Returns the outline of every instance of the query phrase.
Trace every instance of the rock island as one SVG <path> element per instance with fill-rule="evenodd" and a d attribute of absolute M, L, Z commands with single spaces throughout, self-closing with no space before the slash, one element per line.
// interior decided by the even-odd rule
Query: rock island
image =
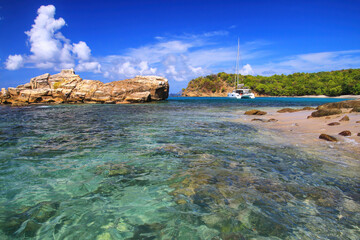
<path fill-rule="evenodd" d="M 64 69 L 59 74 L 51 75 L 48 73 L 32 78 L 30 82 L 15 88 L 9 87 L 8 89 L 2 88 L 0 95 L 0 104 L 11 104 L 16 106 L 38 103 L 53 103 L 57 104 L 64 103 L 105 103 L 109 104 L 128 103 L 138 103 L 163 100 L 168 99 L 169 89 L 169 84 L 167 79 L 159 76 L 136 76 L 135 78 L 105 83 L 95 80 L 84 80 L 71 69 Z"/>

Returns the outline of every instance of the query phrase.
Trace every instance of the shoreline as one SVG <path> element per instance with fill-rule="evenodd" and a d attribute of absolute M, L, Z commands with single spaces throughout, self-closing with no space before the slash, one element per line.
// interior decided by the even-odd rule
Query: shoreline
<path fill-rule="evenodd" d="M 265 98 L 269 97 L 276 98 L 325 98 L 344 99 L 360 99 L 360 95 L 345 95 L 335 96 L 317 95 L 306 95 L 302 96 L 256 96 L 255 99 L 258 98 Z M 227 98 L 227 96 L 185 96 L 179 95 L 181 96 L 170 96 L 173 97 L 205 97 L 212 97 Z"/>
<path fill-rule="evenodd" d="M 313 118 L 307 118 L 314 110 L 309 110 L 290 113 L 280 113 L 276 112 L 281 108 L 277 108 L 272 110 L 267 109 L 268 113 L 262 116 L 244 115 L 233 121 L 248 124 L 262 130 L 269 131 L 276 137 L 285 138 L 287 143 L 297 147 L 304 147 L 313 151 L 319 149 L 318 147 L 323 148 L 325 152 L 331 149 L 339 151 L 347 155 L 360 155 L 360 136 L 356 136 L 360 131 L 360 113 L 349 113 L 349 110 L 344 110 L 342 114 L 325 117 Z M 329 142 L 318 138 L 323 133 L 330 135 L 334 137 L 339 141 L 336 142 Z M 271 119 L 276 119 L 276 122 L 270 122 L 252 121 L 252 119 L 262 119 L 266 120 Z M 351 132 L 351 136 L 342 136 L 338 133 L 347 130 Z M 349 165 L 354 165 L 359 166 L 360 161 L 356 162 L 345 162 Z M 348 121 L 338 121 L 346 115 L 351 119 Z M 334 122 L 339 122 L 341 125 L 329 126 L 328 124 Z M 339 156 L 339 162 L 344 163 L 345 159 L 340 159 L 343 155 Z"/>

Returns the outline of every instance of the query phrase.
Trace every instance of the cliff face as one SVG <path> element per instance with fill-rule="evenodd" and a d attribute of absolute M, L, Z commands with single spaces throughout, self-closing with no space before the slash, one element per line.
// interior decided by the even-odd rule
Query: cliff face
<path fill-rule="evenodd" d="M 134 103 L 154 101 L 164 100 L 168 98 L 169 88 L 168 79 L 156 76 L 136 76 L 135 78 L 107 83 L 103 83 L 95 80 L 84 80 L 72 70 L 62 70 L 59 74 L 51 75 L 47 73 L 31 79 L 30 82 L 15 88 L 1 89 L 0 100 L 0 104 L 8 104 L 19 105 L 37 103 Z"/>

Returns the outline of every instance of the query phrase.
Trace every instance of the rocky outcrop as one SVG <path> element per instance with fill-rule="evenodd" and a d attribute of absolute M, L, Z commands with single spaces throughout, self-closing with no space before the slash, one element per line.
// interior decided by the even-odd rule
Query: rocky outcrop
<path fill-rule="evenodd" d="M 334 115 L 342 113 L 342 110 L 340 109 L 353 109 L 350 111 L 355 112 L 357 112 L 360 107 L 360 99 L 356 99 L 358 100 L 350 100 L 337 102 L 324 104 L 317 107 L 317 111 L 314 112 L 310 115 L 313 117 L 320 117 L 325 116 Z"/>
<path fill-rule="evenodd" d="M 135 78 L 107 83 L 94 80 L 84 80 L 71 69 L 63 70 L 59 73 L 54 75 L 46 74 L 30 79 L 30 83 L 19 86 L 15 88 L 1 89 L 0 98 L 0 103 L 7 104 L 19 105 L 37 103 L 137 103 L 164 100 L 168 98 L 169 86 L 167 78 L 155 76 L 136 76 Z"/>
<path fill-rule="evenodd" d="M 345 108 L 353 108 L 360 107 L 360 99 L 356 99 L 358 100 L 350 100 L 337 102 L 324 104 L 319 106 L 317 109 L 319 110 L 322 109 L 329 109 L 334 108 L 338 109 Z"/>

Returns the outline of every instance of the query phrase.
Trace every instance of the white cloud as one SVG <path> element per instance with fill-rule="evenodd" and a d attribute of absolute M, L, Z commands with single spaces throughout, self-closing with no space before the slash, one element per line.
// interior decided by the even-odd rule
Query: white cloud
<path fill-rule="evenodd" d="M 20 55 L 10 55 L 6 61 L 5 64 L 6 69 L 11 70 L 15 70 L 21 68 L 23 65 L 23 61 L 24 61 L 22 56 Z"/>
<path fill-rule="evenodd" d="M 176 75 L 177 73 L 174 65 L 169 65 L 166 70 L 166 72 L 167 74 Z"/>
<path fill-rule="evenodd" d="M 285 57 L 276 62 L 272 62 L 261 65 L 257 65 L 253 66 L 254 70 L 256 74 L 264 75 L 283 74 L 290 74 L 296 72 L 311 72 L 324 71 L 344 69 L 351 68 L 358 68 L 360 65 L 360 50 L 351 50 L 347 51 L 343 51 L 323 52 L 316 53 L 302 54 Z"/>
<path fill-rule="evenodd" d="M 91 50 L 90 49 L 85 42 L 81 41 L 77 44 L 73 44 L 73 51 L 77 56 L 80 60 L 86 61 L 90 59 L 91 54 Z"/>
<path fill-rule="evenodd" d="M 246 64 L 245 67 L 244 65 L 240 71 L 240 74 L 245 75 L 254 75 L 254 72 L 251 66 L 249 65 L 251 64 Z"/>
<path fill-rule="evenodd" d="M 91 56 L 91 50 L 85 42 L 81 41 L 78 43 L 71 44 L 71 41 L 64 36 L 59 30 L 66 25 L 65 20 L 62 18 L 55 19 L 55 6 L 51 5 L 46 6 L 42 6 L 37 10 L 38 15 L 35 19 L 31 29 L 25 33 L 28 37 L 31 54 L 22 56 L 18 55 L 10 55 L 6 63 L 6 68 L 10 70 L 15 70 L 21 67 L 33 67 L 45 69 L 52 69 L 57 70 L 65 68 L 75 68 L 79 71 L 95 72 L 96 73 L 100 72 L 101 66 L 99 62 L 93 60 Z M 14 56 L 19 56 L 15 58 Z"/>
<path fill-rule="evenodd" d="M 89 72 L 100 73 L 101 71 L 101 64 L 98 62 L 94 61 L 92 62 L 83 62 L 78 64 L 75 69 L 76 71 L 85 72 Z"/>
<path fill-rule="evenodd" d="M 54 18 L 55 12 L 55 8 L 52 4 L 47 6 L 41 6 L 38 10 L 38 15 L 35 20 L 35 24 L 32 25 L 32 30 L 25 32 L 29 37 L 29 41 L 31 46 L 30 51 L 34 54 L 30 57 L 34 61 L 45 60 L 49 60 L 59 57 L 62 47 L 61 39 L 60 39 L 55 36 L 55 32 L 61 28 L 65 25 L 65 20 L 62 18 L 56 19 Z"/>

